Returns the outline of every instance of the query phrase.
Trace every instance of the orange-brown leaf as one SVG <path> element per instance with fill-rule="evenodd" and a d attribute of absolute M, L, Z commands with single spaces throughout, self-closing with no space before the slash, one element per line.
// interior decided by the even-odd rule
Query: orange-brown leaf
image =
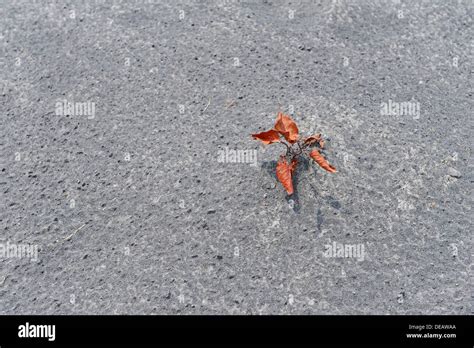
<path fill-rule="evenodd" d="M 321 136 L 321 134 L 318 134 L 310 136 L 306 138 L 305 137 L 304 143 L 308 145 L 313 145 L 311 144 L 318 143 L 320 147 L 320 148 L 324 148 L 324 145 L 325 143 Z"/>
<path fill-rule="evenodd" d="M 310 157 L 314 160 L 324 169 L 329 172 L 334 173 L 336 172 L 336 168 L 330 165 L 326 160 L 319 152 L 318 150 L 314 149 L 309 153 Z"/>
<path fill-rule="evenodd" d="M 276 174 L 278 179 L 281 183 L 289 195 L 293 194 L 292 174 L 291 165 L 288 164 L 286 159 L 285 156 L 281 156 L 280 159 L 277 164 L 276 170 Z"/>
<path fill-rule="evenodd" d="M 284 136 L 286 140 L 292 144 L 298 140 L 298 128 L 296 124 L 293 119 L 289 116 L 279 112 L 277 118 L 274 129 Z"/>
<path fill-rule="evenodd" d="M 304 144 L 311 145 L 317 142 L 321 145 L 322 140 L 321 135 L 322 134 L 317 134 L 310 136 L 304 139 Z"/>
<path fill-rule="evenodd" d="M 251 134 L 254 139 L 256 139 L 260 140 L 266 145 L 276 142 L 279 142 L 280 140 L 279 134 L 276 130 L 272 129 L 271 130 L 255 134 Z"/>

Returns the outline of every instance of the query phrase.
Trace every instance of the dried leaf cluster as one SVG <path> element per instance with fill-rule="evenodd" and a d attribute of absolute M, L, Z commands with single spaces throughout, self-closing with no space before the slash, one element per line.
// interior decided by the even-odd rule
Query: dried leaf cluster
<path fill-rule="evenodd" d="M 298 128 L 296 122 L 288 115 L 279 112 L 274 127 L 270 130 L 255 134 L 251 134 L 253 138 L 261 141 L 266 145 L 274 143 L 280 143 L 286 146 L 286 154 L 280 156 L 276 169 L 276 176 L 290 196 L 294 191 L 292 178 L 298 164 L 298 157 L 303 154 L 307 155 L 315 161 L 322 168 L 331 173 L 335 173 L 336 169 L 331 165 L 327 161 L 319 151 L 323 149 L 325 144 L 321 134 L 317 134 L 306 137 L 300 138 Z"/>

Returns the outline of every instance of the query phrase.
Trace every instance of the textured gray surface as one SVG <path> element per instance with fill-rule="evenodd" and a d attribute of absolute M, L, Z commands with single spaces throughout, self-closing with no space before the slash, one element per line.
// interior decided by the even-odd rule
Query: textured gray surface
<path fill-rule="evenodd" d="M 471 314 L 472 224 L 472 165 L 469 160 L 472 143 L 472 2 L 418 1 L 235 2 L 111 1 L 32 2 L 3 0 L 0 7 L 1 50 L 0 243 L 39 245 L 38 261 L 10 256 L 0 260 L 0 314 L 115 313 L 389 314 Z M 274 167 L 281 147 L 274 145 L 265 149 L 248 135 L 272 127 L 278 109 L 293 113 L 302 133 L 321 132 L 330 139 L 327 157 L 340 171 L 331 175 L 306 162 L 297 171 L 295 205 L 276 182 Z M 218 149 L 258 149 L 258 166 L 241 163 L 218 163 Z M 61 100 L 96 103 L 95 117 L 56 115 L 55 102 Z M 362 244 L 366 252 L 365 259 L 323 257 L 326 243 Z M 419 101 L 421 115 L 381 115 L 381 103 Z"/>

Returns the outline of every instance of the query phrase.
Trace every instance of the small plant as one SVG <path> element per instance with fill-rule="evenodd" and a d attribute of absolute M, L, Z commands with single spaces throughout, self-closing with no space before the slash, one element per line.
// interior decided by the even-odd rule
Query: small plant
<path fill-rule="evenodd" d="M 253 138 L 261 141 L 266 145 L 274 143 L 280 143 L 286 146 L 286 154 L 280 156 L 276 169 L 276 176 L 283 186 L 289 195 L 293 194 L 293 189 L 292 176 L 298 164 L 298 160 L 299 156 L 304 154 L 310 157 L 322 168 L 331 173 L 336 173 L 336 168 L 330 165 L 318 150 L 324 149 L 324 141 L 320 134 L 313 135 L 300 139 L 297 125 L 293 119 L 289 116 L 279 112 L 274 127 L 270 130 L 255 134 L 251 134 Z"/>

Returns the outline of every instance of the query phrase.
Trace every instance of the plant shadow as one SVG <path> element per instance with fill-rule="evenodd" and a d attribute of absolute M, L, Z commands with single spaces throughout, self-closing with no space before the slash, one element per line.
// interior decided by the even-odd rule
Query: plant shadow
<path fill-rule="evenodd" d="M 294 191 L 292 195 L 286 195 L 285 198 L 290 208 L 296 213 L 300 213 L 301 207 L 300 199 L 297 184 L 299 180 L 300 174 L 304 171 L 308 170 L 310 164 L 307 158 L 301 157 L 300 156 L 298 165 L 293 175 L 293 185 Z M 277 186 L 281 186 L 276 176 L 276 169 L 277 163 L 276 159 L 271 161 L 263 162 L 260 168 L 264 169 L 275 182 Z"/>
<path fill-rule="evenodd" d="M 285 199 L 292 210 L 296 213 L 300 213 L 301 208 L 301 204 L 298 189 L 298 185 L 299 179 L 301 175 L 304 171 L 307 171 L 312 164 L 312 161 L 304 157 L 300 157 L 298 165 L 296 170 L 293 175 L 293 183 L 294 191 L 292 195 L 286 195 Z M 263 162 L 260 167 L 265 170 L 275 183 L 276 187 L 283 189 L 276 176 L 276 169 L 277 163 L 276 159 L 271 161 Z M 330 195 L 328 196 L 322 196 L 321 198 L 325 200 L 331 207 L 337 210 L 341 210 L 341 205 L 340 201 Z M 320 196 L 317 190 L 311 182 L 309 184 L 315 195 L 316 196 Z M 317 219 L 322 221 L 322 216 Z M 323 222 L 318 222 L 319 225 Z M 321 215 L 320 211 L 317 213 Z"/>

